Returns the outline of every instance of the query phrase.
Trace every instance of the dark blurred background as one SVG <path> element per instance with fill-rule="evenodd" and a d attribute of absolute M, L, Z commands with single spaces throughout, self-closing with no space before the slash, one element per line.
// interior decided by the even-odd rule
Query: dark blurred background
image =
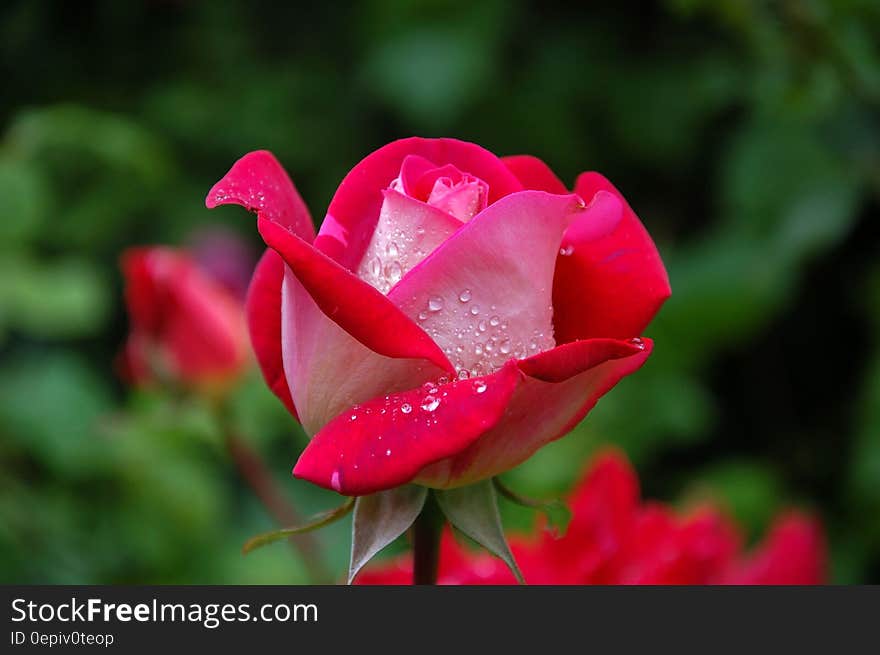
<path fill-rule="evenodd" d="M 361 157 L 394 138 L 416 134 L 470 139 L 500 154 L 530 153 L 544 158 L 567 183 L 583 170 L 600 170 L 620 188 L 656 239 L 670 272 L 674 295 L 649 330 L 658 347 L 647 366 L 608 395 L 580 428 L 507 476 L 508 483 L 526 494 L 553 495 L 569 489 L 593 449 L 612 442 L 626 449 L 642 476 L 644 494 L 685 505 L 708 496 L 725 505 L 754 540 L 779 509 L 793 505 L 817 512 L 828 529 L 834 582 L 880 582 L 880 194 L 880 4 L 873 0 L 675 0 L 651 3 L 392 2 L 298 6 L 262 0 L 42 2 L 6 1 L 0 11 L 3 86 L 0 121 L 0 581 L 71 583 L 295 583 L 310 579 L 299 558 L 282 544 L 241 558 L 242 541 L 273 523 L 237 476 L 222 446 L 215 417 L 197 398 L 127 390 L 114 373 L 113 359 L 127 332 L 116 257 L 123 247 L 143 243 L 184 244 L 197 229 L 219 224 L 240 234 L 260 252 L 252 218 L 236 207 L 208 212 L 203 203 L 207 190 L 245 151 L 270 148 L 287 168 L 319 222 L 338 181 Z M 335 496 L 288 477 L 304 438 L 253 370 L 235 392 L 235 419 L 303 513 L 331 507 Z M 319 534 L 329 567 L 342 572 L 348 550 L 347 526 L 341 523 Z M 505 506 L 507 525 L 525 530 L 532 517 Z"/>

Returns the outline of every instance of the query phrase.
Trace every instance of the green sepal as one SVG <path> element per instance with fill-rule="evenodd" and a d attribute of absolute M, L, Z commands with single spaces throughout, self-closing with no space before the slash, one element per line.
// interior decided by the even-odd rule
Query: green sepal
<path fill-rule="evenodd" d="M 381 550 L 410 528 L 422 510 L 428 493 L 427 488 L 416 485 L 407 485 L 357 498 L 352 525 L 352 544 L 348 580 L 349 585 L 363 566 Z"/>
<path fill-rule="evenodd" d="M 520 584 L 526 584 L 506 540 L 498 509 L 495 489 L 491 480 L 486 480 L 475 484 L 454 489 L 435 491 L 435 496 L 440 507 L 449 522 L 456 528 L 505 562 Z"/>

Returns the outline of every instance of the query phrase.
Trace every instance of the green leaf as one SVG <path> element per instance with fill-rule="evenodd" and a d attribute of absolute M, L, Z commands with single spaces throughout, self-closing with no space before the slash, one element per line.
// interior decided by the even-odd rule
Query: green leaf
<path fill-rule="evenodd" d="M 451 524 L 490 552 L 504 561 L 521 584 L 526 584 L 507 543 L 500 518 L 494 486 L 490 479 L 476 484 L 450 490 L 436 491 L 436 497 L 442 511 Z"/>
<path fill-rule="evenodd" d="M 416 485 L 407 485 L 367 496 L 359 497 L 355 505 L 352 529 L 352 544 L 348 580 L 349 585 L 363 566 L 377 553 L 392 542 L 410 527 L 421 512 L 427 497 L 427 488 Z"/>
<path fill-rule="evenodd" d="M 30 335 L 48 338 L 68 338 L 92 334 L 103 324 L 108 314 L 110 294 L 107 282 L 97 268 L 85 260 L 73 257 L 41 262 L 27 257 L 8 256 L 0 264 L 0 323 L 26 332 Z"/>
<path fill-rule="evenodd" d="M 344 504 L 336 508 L 317 514 L 304 524 L 280 529 L 255 536 L 246 542 L 242 549 L 242 553 L 246 555 L 256 549 L 288 537 L 312 531 L 334 522 L 346 516 L 351 510 L 355 503 L 355 498 L 348 498 Z"/>
<path fill-rule="evenodd" d="M 65 351 L 47 351 L 41 353 L 17 357 L 0 367 L 0 423 L 3 427 L 3 445 L 22 450 L 48 468 L 53 479 L 91 475 L 107 466 L 111 444 L 98 433 L 99 422 L 112 410 L 112 398 L 104 380 L 97 375 L 84 358 Z"/>
<path fill-rule="evenodd" d="M 0 247 L 11 250 L 10 246 L 20 246 L 20 242 L 32 237 L 44 223 L 48 213 L 48 199 L 50 193 L 46 181 L 38 169 L 29 162 L 3 156 L 0 160 L 0 217 Z"/>
<path fill-rule="evenodd" d="M 544 514 L 548 522 L 548 526 L 557 537 L 563 537 L 573 516 L 570 510 L 561 500 L 541 501 L 523 496 L 513 491 L 497 478 L 493 478 L 493 483 L 498 493 L 508 500 L 518 505 L 538 511 Z"/>

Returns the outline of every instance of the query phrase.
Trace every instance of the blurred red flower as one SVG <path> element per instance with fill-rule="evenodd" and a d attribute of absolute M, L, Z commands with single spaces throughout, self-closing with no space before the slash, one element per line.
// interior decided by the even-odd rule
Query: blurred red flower
<path fill-rule="evenodd" d="M 130 334 L 118 361 L 120 372 L 126 380 L 136 384 L 142 384 L 161 378 L 190 385 L 223 386 L 239 374 L 247 360 L 249 349 L 242 302 L 220 282 L 199 267 L 188 252 L 165 247 L 140 247 L 124 251 L 120 262 L 125 281 L 125 299 L 130 321 Z"/>
<path fill-rule="evenodd" d="M 597 457 L 570 499 L 573 516 L 566 535 L 558 539 L 544 529 L 530 536 L 513 536 L 510 545 L 528 583 L 560 585 L 586 584 L 820 584 L 826 581 L 826 551 L 821 527 L 814 518 L 798 512 L 789 512 L 778 517 L 761 544 L 746 554 L 737 526 L 715 506 L 705 504 L 680 515 L 659 502 L 640 501 L 637 476 L 624 456 L 616 451 L 607 451 Z M 464 548 L 448 530 L 442 538 L 438 583 L 443 584 L 515 584 L 515 580 L 504 563 L 486 553 Z M 404 556 L 367 569 L 357 578 L 357 584 L 410 584 L 412 580 L 412 557 Z"/>

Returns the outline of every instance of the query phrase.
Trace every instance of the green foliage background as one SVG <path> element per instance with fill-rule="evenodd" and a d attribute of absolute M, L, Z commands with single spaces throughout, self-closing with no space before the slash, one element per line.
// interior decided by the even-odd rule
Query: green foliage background
<path fill-rule="evenodd" d="M 654 235 L 669 268 L 674 295 L 648 332 L 658 343 L 649 365 L 619 386 L 576 431 L 507 476 L 508 484 L 527 494 L 550 495 L 568 490 L 596 446 L 613 442 L 626 449 L 640 472 L 645 495 L 682 503 L 709 495 L 725 505 L 755 539 L 778 509 L 793 504 L 819 512 L 828 530 L 835 582 L 880 582 L 880 230 L 877 219 L 880 180 L 880 4 L 872 0 L 674 0 L 652 3 L 417 2 L 294 3 L 174 0 L 51 2 L 15 0 L 0 8 L 3 91 L 0 107 L 0 582 L 114 583 L 297 583 L 310 579 L 300 560 L 282 544 L 242 558 L 238 550 L 247 537 L 273 524 L 232 470 L 214 416 L 196 399 L 127 391 L 114 376 L 112 361 L 126 331 L 116 259 L 121 248 L 136 243 L 182 243 L 196 227 L 220 223 L 258 245 L 251 218 L 237 209 L 204 210 L 203 196 L 238 156 L 255 148 L 271 148 L 286 166 L 318 220 L 343 174 L 365 154 L 396 137 L 449 135 L 475 141 L 500 154 L 531 153 L 543 158 L 568 182 L 583 170 L 599 170 L 616 182 Z M 266 456 L 279 481 L 303 513 L 330 507 L 336 497 L 287 476 L 305 439 L 253 371 L 236 392 L 234 420 Z M 343 571 L 348 545 L 347 526 L 341 523 L 318 535 L 331 570 Z M 532 517 L 505 507 L 507 524 L 525 529 Z"/>

